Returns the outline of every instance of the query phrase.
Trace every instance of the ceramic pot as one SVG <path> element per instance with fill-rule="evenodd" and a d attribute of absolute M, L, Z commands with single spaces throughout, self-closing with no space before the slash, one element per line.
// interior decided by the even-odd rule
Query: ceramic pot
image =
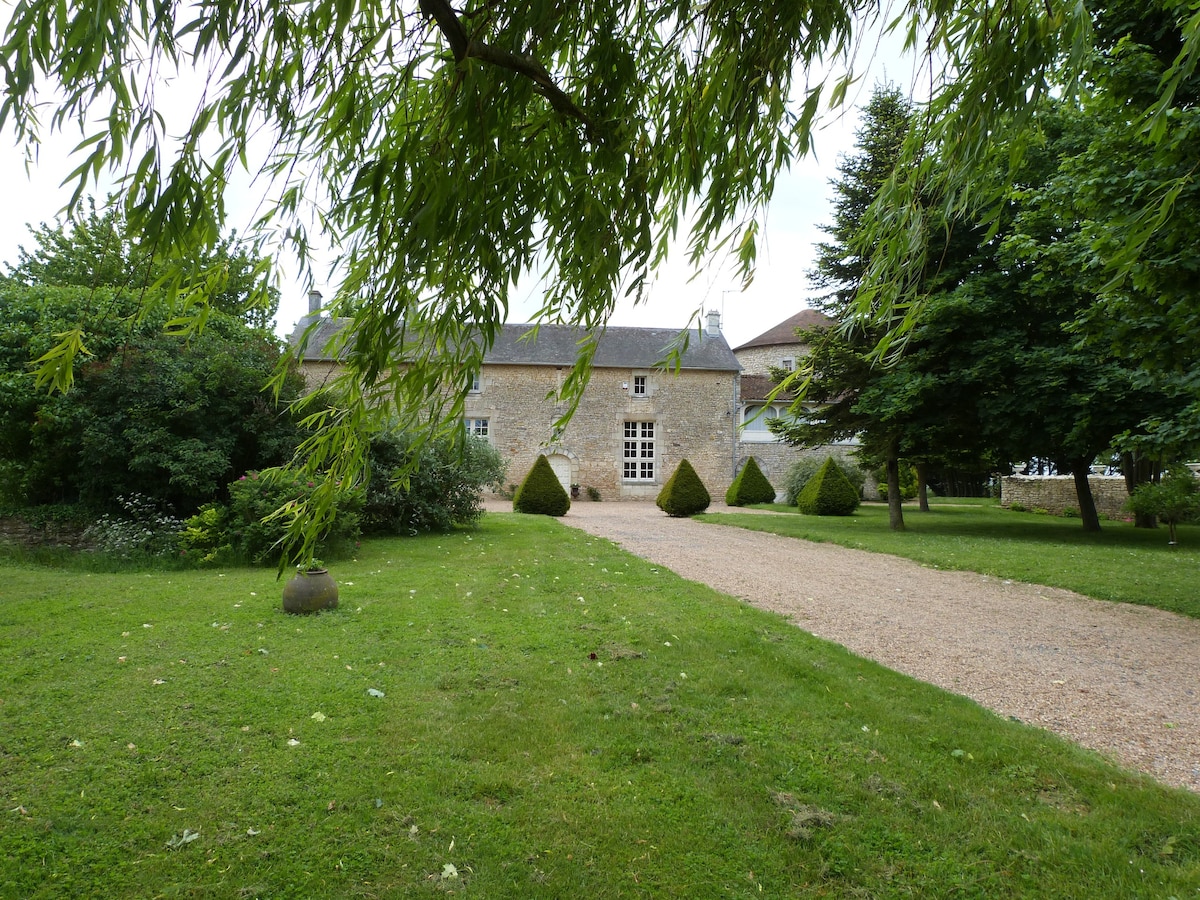
<path fill-rule="evenodd" d="M 338 607 L 338 586 L 326 569 L 314 569 L 297 573 L 294 577 L 285 584 L 283 591 L 283 607 L 285 612 L 295 614 L 304 614 Z"/>

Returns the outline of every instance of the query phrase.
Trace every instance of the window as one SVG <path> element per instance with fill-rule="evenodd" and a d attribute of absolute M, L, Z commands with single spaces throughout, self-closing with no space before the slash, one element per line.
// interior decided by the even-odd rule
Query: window
<path fill-rule="evenodd" d="M 471 375 L 469 391 L 472 393 L 477 393 L 481 392 L 481 377 L 480 373 L 475 373 Z"/>
<path fill-rule="evenodd" d="M 469 418 L 465 420 L 466 430 L 468 434 L 487 439 L 489 435 L 489 420 L 485 418 Z"/>
<path fill-rule="evenodd" d="M 633 389 L 632 393 L 634 397 L 643 397 L 647 396 L 647 377 L 643 375 L 635 375 L 633 378 Z"/>
<path fill-rule="evenodd" d="M 626 421 L 624 425 L 623 464 L 623 480 L 653 481 L 655 477 L 655 422 L 646 422 Z"/>
<path fill-rule="evenodd" d="M 748 404 L 743 408 L 740 439 L 749 442 L 773 442 L 780 439 L 769 430 L 769 422 L 779 417 L 781 413 L 779 408 L 762 404 Z"/>
<path fill-rule="evenodd" d="M 772 419 L 777 418 L 780 414 L 776 407 L 766 406 L 759 404 L 750 404 L 745 407 L 743 418 L 743 430 L 750 431 L 768 432 L 768 422 Z"/>
<path fill-rule="evenodd" d="M 795 370 L 795 357 L 784 357 L 781 361 L 781 368 L 786 371 L 790 372 Z"/>

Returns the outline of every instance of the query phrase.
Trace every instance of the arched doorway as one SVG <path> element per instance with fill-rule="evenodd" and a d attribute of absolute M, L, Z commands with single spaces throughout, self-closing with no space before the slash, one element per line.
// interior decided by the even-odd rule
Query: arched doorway
<path fill-rule="evenodd" d="M 547 460 L 563 488 L 563 489 L 569 493 L 572 481 L 571 462 L 569 457 L 561 453 L 555 453 L 547 456 Z"/>

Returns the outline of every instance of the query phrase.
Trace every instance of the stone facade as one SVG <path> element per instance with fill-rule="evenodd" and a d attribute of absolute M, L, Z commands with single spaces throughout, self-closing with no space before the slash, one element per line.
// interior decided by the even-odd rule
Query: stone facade
<path fill-rule="evenodd" d="M 509 482 L 519 484 L 540 454 L 545 454 L 564 483 L 593 488 L 605 499 L 654 499 L 681 459 L 687 458 L 713 496 L 722 496 L 734 477 L 735 397 L 737 373 L 687 370 L 674 374 L 652 369 L 594 368 L 587 390 L 566 429 L 555 439 L 552 425 L 567 409 L 543 399 L 559 388 L 566 369 L 544 366 L 484 364 L 478 390 L 468 396 L 464 412 L 468 422 L 486 422 L 487 437 L 509 463 Z M 626 431 L 632 426 L 637 428 L 637 478 L 626 477 Z M 645 395 L 633 395 L 634 377 L 645 378 Z"/>
<path fill-rule="evenodd" d="M 575 359 L 583 333 L 569 326 L 541 325 L 535 340 L 527 339 L 530 326 L 504 325 L 465 399 L 463 417 L 468 431 L 486 437 L 508 463 L 508 483 L 520 484 L 540 453 L 545 455 L 564 486 L 579 485 L 582 499 L 591 487 L 605 500 L 655 498 L 680 461 L 687 457 L 714 498 L 723 496 L 736 473 L 739 365 L 713 318 L 703 333 L 691 335 L 678 372 L 670 372 L 657 365 L 679 332 L 669 329 L 608 328 L 599 341 L 588 385 L 568 425 L 557 436 L 553 425 L 567 412 L 567 405 L 554 400 Z M 321 320 L 310 335 L 300 364 L 309 390 L 317 389 L 336 373 L 340 364 L 321 349 L 347 323 Z M 306 322 L 293 334 L 293 342 L 300 342 Z"/>
<path fill-rule="evenodd" d="M 1028 510 L 1043 509 L 1053 514 L 1060 515 L 1068 508 L 1078 511 L 1079 506 L 1073 476 L 1016 476 L 1002 477 L 1001 482 L 1001 506 L 1008 508 L 1016 503 Z M 1130 515 L 1124 508 L 1129 497 L 1124 478 L 1120 476 L 1089 476 L 1089 482 L 1098 513 L 1114 518 L 1124 517 Z"/>

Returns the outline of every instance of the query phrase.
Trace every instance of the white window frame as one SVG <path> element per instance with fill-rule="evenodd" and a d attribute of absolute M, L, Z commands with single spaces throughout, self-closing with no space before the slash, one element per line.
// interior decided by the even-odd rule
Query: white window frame
<path fill-rule="evenodd" d="M 796 365 L 796 361 L 794 357 L 784 357 L 781 361 L 781 368 L 786 371 L 790 372 L 795 371 Z"/>
<path fill-rule="evenodd" d="M 759 402 L 749 402 L 741 409 L 740 438 L 743 442 L 778 442 L 780 438 L 769 430 L 768 424 L 771 419 L 778 418 L 785 414 L 785 410 L 778 405 Z"/>
<path fill-rule="evenodd" d="M 655 482 L 657 473 L 657 424 L 652 421 L 638 421 L 631 420 L 623 422 L 622 481 L 640 483 Z"/>
<path fill-rule="evenodd" d="M 482 386 L 481 373 L 477 372 L 472 374 L 469 389 L 469 393 L 481 393 Z"/>
<path fill-rule="evenodd" d="M 648 396 L 648 376 L 644 375 L 632 375 L 632 396 L 638 398 L 644 398 Z"/>
<path fill-rule="evenodd" d="M 473 418 L 464 418 L 464 424 L 467 434 L 482 438 L 490 442 L 490 419 L 483 417 L 477 417 Z"/>

